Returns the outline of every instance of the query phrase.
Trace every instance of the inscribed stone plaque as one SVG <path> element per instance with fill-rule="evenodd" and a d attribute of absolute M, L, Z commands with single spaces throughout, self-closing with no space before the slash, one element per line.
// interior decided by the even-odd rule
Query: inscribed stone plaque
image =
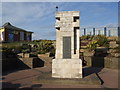
<path fill-rule="evenodd" d="M 71 37 L 63 37 L 63 59 L 70 59 L 71 57 Z"/>

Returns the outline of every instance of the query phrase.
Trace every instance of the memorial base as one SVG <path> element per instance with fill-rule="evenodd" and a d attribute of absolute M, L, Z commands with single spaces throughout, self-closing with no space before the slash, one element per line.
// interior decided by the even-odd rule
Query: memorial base
<path fill-rule="evenodd" d="M 82 78 L 82 60 L 80 59 L 53 59 L 52 62 L 52 77 L 57 78 Z"/>

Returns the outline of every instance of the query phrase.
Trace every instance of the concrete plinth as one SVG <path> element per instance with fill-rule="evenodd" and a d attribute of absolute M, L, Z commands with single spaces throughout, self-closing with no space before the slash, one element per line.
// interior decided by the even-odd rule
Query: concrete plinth
<path fill-rule="evenodd" d="M 53 59 L 52 62 L 52 77 L 59 78 L 82 78 L 82 60 L 80 59 Z"/>

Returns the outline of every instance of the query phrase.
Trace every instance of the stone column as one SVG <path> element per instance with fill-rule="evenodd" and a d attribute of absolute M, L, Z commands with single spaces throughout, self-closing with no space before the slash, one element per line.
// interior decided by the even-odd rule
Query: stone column
<path fill-rule="evenodd" d="M 79 38 L 79 31 L 80 33 L 79 28 L 80 28 L 79 24 L 80 26 L 79 17 L 79 11 L 65 11 L 63 12 L 56 12 L 56 26 L 55 24 L 56 28 L 56 52 L 55 59 L 52 60 L 52 77 L 59 78 L 82 78 L 82 61 L 83 60 L 79 59 L 79 49 L 80 45 Z"/>

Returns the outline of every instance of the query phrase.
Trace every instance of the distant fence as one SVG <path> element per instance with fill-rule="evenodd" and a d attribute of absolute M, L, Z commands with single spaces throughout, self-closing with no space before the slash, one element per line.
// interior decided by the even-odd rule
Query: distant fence
<path fill-rule="evenodd" d="M 80 28 L 80 36 L 87 35 L 104 35 L 109 37 L 112 36 L 120 36 L 120 27 L 96 27 L 98 28 L 91 27 L 88 27 L 84 28 Z"/>

